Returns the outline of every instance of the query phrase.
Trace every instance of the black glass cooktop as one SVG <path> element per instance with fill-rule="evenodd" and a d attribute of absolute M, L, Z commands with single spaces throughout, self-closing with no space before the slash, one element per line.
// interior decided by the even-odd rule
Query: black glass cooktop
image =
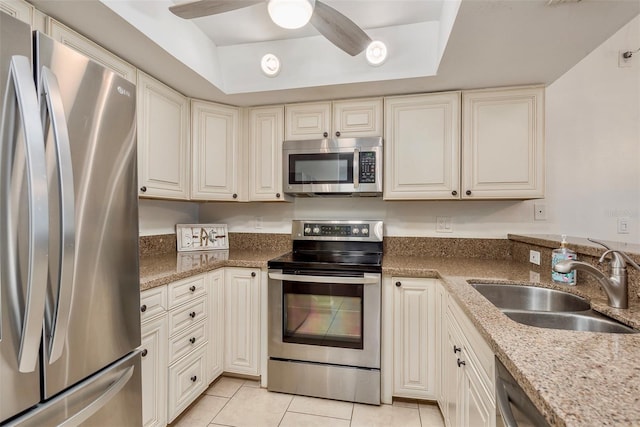
<path fill-rule="evenodd" d="M 280 269 L 310 269 L 333 270 L 357 270 L 363 272 L 380 272 L 382 265 L 382 244 L 352 246 L 351 244 L 346 246 L 333 243 L 314 246 L 307 243 L 304 245 L 294 245 L 293 251 L 277 258 L 270 260 L 268 264 L 269 268 Z"/>

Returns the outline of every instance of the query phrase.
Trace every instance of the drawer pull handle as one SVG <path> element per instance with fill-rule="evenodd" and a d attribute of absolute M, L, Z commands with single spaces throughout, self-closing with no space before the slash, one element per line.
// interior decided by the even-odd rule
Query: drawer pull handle
<path fill-rule="evenodd" d="M 462 360 L 461 361 L 458 357 L 457 362 L 458 367 L 462 367 L 460 366 L 466 365 L 466 362 Z"/>
<path fill-rule="evenodd" d="M 192 382 L 196 382 L 197 380 L 197 376 L 193 375 L 195 376 L 193 376 L 190 378 Z"/>
<path fill-rule="evenodd" d="M 192 293 L 195 292 L 196 288 L 195 286 L 191 286 L 189 289 Z"/>
<path fill-rule="evenodd" d="M 395 284 L 396 287 L 401 287 L 401 282 L 399 281 L 398 280 Z"/>
<path fill-rule="evenodd" d="M 192 318 L 195 318 L 196 314 L 195 312 L 191 312 L 190 314 L 189 312 L 189 316 Z"/>
<path fill-rule="evenodd" d="M 461 348 L 454 345 L 453 348 L 454 354 L 458 352 L 461 352 Z"/>
<path fill-rule="evenodd" d="M 143 349 L 141 353 L 141 355 L 142 357 L 146 357 L 148 353 L 147 349 Z"/>
<path fill-rule="evenodd" d="M 451 194 L 454 196 L 457 196 L 457 191 L 455 190 L 453 190 Z"/>
<path fill-rule="evenodd" d="M 145 192 L 147 191 L 147 187 L 145 186 L 144 186 L 140 188 L 141 192 Z"/>
<path fill-rule="evenodd" d="M 193 337 L 189 339 L 189 341 L 192 345 L 193 344 L 196 342 L 196 338 L 194 337 Z"/>
<path fill-rule="evenodd" d="M 256 277 L 256 273 L 254 272 L 252 272 L 251 275 L 251 277 Z"/>
<path fill-rule="evenodd" d="M 146 312 L 147 308 L 147 305 L 145 304 L 143 304 L 140 309 L 142 313 Z"/>
<path fill-rule="evenodd" d="M 471 195 L 472 194 L 471 190 L 467 190 L 465 194 L 467 195 Z"/>

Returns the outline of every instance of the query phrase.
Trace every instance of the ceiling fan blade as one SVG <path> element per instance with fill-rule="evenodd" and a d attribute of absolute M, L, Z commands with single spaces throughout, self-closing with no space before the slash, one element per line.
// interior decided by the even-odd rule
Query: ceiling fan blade
<path fill-rule="evenodd" d="M 263 2 L 264 0 L 198 0 L 180 4 L 169 7 L 170 11 L 181 18 L 188 19 L 212 15 L 218 14 L 246 7 Z"/>
<path fill-rule="evenodd" d="M 326 38 L 335 45 L 350 55 L 354 56 L 365 50 L 368 45 L 372 41 L 368 35 L 356 24 L 344 15 L 333 8 L 318 0 L 316 0 L 314 11 L 310 20 L 311 24 Z"/>

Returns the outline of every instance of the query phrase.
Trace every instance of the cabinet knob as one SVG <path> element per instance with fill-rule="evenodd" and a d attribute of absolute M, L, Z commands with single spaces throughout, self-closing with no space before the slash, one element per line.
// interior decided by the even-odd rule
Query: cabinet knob
<path fill-rule="evenodd" d="M 196 338 L 194 337 L 193 337 L 189 339 L 189 341 L 192 345 L 193 344 L 196 342 Z"/>
<path fill-rule="evenodd" d="M 461 348 L 456 346 L 455 344 L 453 347 L 454 354 L 458 352 L 461 352 Z"/>
<path fill-rule="evenodd" d="M 399 281 L 398 280 L 395 284 L 396 287 L 400 287 L 401 286 L 401 282 Z"/>
<path fill-rule="evenodd" d="M 147 349 L 143 349 L 141 353 L 141 357 L 146 357 L 148 353 Z"/>
<path fill-rule="evenodd" d="M 232 195 L 233 199 L 237 199 L 238 197 L 239 196 L 235 193 Z"/>
<path fill-rule="evenodd" d="M 457 362 L 458 367 L 462 367 L 460 366 L 466 365 L 466 362 L 462 360 L 461 361 L 458 357 Z"/>
<path fill-rule="evenodd" d="M 146 312 L 147 308 L 146 304 L 143 304 L 140 308 L 141 312 Z"/>
<path fill-rule="evenodd" d="M 340 137 L 341 134 L 340 131 L 336 131 L 335 135 L 337 136 L 335 137 Z"/>
<path fill-rule="evenodd" d="M 251 277 L 256 277 L 256 273 L 255 272 L 251 272 Z"/>
<path fill-rule="evenodd" d="M 456 190 L 454 190 L 454 192 L 453 190 L 451 194 L 454 196 L 458 196 L 456 195 L 458 194 Z"/>
<path fill-rule="evenodd" d="M 192 293 L 195 292 L 196 288 L 196 287 L 192 285 L 189 289 Z"/>
<path fill-rule="evenodd" d="M 324 132 L 323 135 L 325 138 L 328 137 L 328 132 Z"/>
<path fill-rule="evenodd" d="M 197 376 L 193 375 L 195 376 L 193 376 L 190 378 L 192 382 L 196 382 L 197 380 Z"/>
<path fill-rule="evenodd" d="M 147 191 L 147 187 L 145 186 L 141 187 L 140 190 L 141 192 L 145 192 Z"/>
<path fill-rule="evenodd" d="M 464 193 L 467 195 L 471 195 L 472 194 L 471 190 L 468 190 Z"/>
<path fill-rule="evenodd" d="M 189 312 L 189 316 L 192 318 L 195 318 L 196 314 L 195 312 L 191 312 L 190 314 Z"/>
<path fill-rule="evenodd" d="M 281 196 L 281 194 L 280 193 L 276 193 L 276 198 L 280 198 Z"/>

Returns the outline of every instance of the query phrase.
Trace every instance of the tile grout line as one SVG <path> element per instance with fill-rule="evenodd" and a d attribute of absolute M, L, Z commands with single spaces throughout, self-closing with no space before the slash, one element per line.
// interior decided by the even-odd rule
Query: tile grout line
<path fill-rule="evenodd" d="M 226 398 L 227 400 L 225 403 L 209 422 L 207 425 L 213 424 L 215 419 L 223 410 L 229 403 L 231 400 L 238 392 L 244 385 L 246 381 L 243 381 L 243 382 L 239 388 L 231 395 L 231 397 L 220 396 L 210 395 L 214 397 Z M 219 378 L 223 378 L 225 377 L 221 377 Z"/>

